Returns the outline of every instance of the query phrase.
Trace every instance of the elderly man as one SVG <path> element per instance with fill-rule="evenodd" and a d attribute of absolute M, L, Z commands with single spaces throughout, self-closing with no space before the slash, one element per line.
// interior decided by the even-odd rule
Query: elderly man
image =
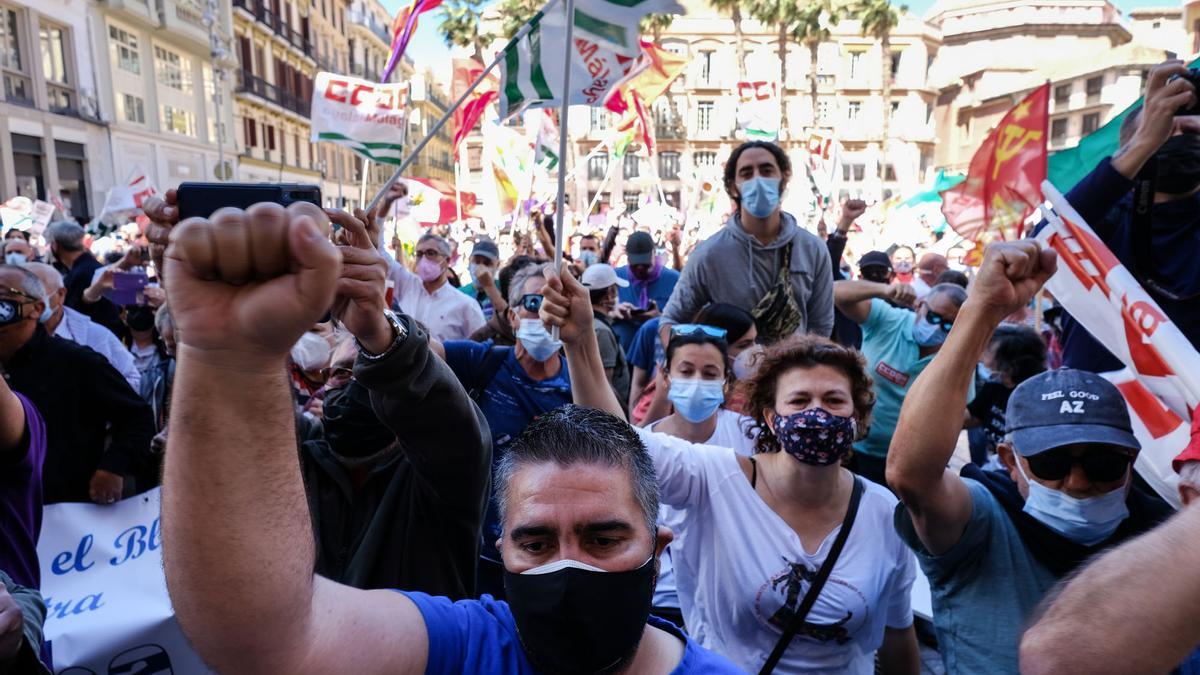
<path fill-rule="evenodd" d="M 396 301 L 401 309 L 426 327 L 431 337 L 439 341 L 464 340 L 486 323 L 480 304 L 449 284 L 448 275 L 451 247 L 448 240 L 428 232 L 419 239 L 414 251 L 416 261 L 415 274 L 393 260 L 390 264 L 389 278 L 395 283 Z"/>
<path fill-rule="evenodd" d="M 147 464 L 154 425 L 150 408 L 104 358 L 92 350 L 48 333 L 38 320 L 46 308 L 45 289 L 36 274 L 20 266 L 0 265 L 0 302 L 0 324 L 0 363 L 7 374 L 9 386 L 32 401 L 47 423 L 47 449 L 43 479 L 45 503 L 94 501 L 105 505 L 122 498 L 125 475 L 132 475 Z"/>
<path fill-rule="evenodd" d="M 165 269 L 181 340 L 174 407 L 181 424 L 169 437 L 162 516 L 166 580 L 181 627 L 202 658 L 219 672 L 510 673 L 578 671 L 649 674 L 735 672 L 726 661 L 701 649 L 670 624 L 648 616 L 659 554 L 672 537 L 655 526 L 658 503 L 652 466 L 643 445 L 627 425 L 603 413 L 571 407 L 541 416 L 503 460 L 496 481 L 504 528 L 497 544 L 504 552 L 504 577 L 511 603 L 487 598 L 457 602 L 413 592 L 359 591 L 314 575 L 312 526 L 296 457 L 291 402 L 283 373 L 288 347 L 332 305 L 338 287 L 339 256 L 311 219 L 266 203 L 244 212 L 225 210 L 214 221 L 188 220 L 173 235 Z M 413 337 L 407 327 L 381 320 L 377 329 L 362 337 L 356 372 L 402 348 Z M 241 241 L 247 257 L 218 257 L 209 243 L 217 231 Z M 457 421 L 430 418 L 412 423 L 443 426 Z"/>
<path fill-rule="evenodd" d="M 934 286 L 938 285 L 938 279 L 943 273 L 949 270 L 949 266 L 945 256 L 931 252 L 922 255 L 916 266 L 912 287 L 916 292 L 918 300 L 926 297 Z"/>
<path fill-rule="evenodd" d="M 961 416 L 977 365 L 996 327 L 1007 315 L 1024 306 L 1055 270 L 1055 254 L 1031 241 L 989 246 L 974 287 L 945 346 L 907 394 L 888 458 L 887 479 L 902 501 L 895 516 L 896 529 L 914 551 L 931 584 L 938 643 L 949 673 L 1018 673 L 1017 646 L 1021 630 L 1050 589 L 1092 555 L 1151 528 L 1168 515 L 1171 509 L 1132 486 L 1132 464 L 1139 451 L 1122 394 L 1114 385 L 1094 374 L 1067 369 L 1046 372 L 1024 381 L 1011 393 L 1006 414 L 1006 441 L 997 447 L 1005 472 L 986 472 L 969 463 L 958 476 L 947 468 L 961 432 Z M 1068 672 L 1097 672 L 1070 664 Z"/>
<path fill-rule="evenodd" d="M 18 265 L 37 260 L 36 253 L 28 241 L 20 237 L 13 237 L 5 240 L 3 244 L 4 256 L 4 263 Z"/>
<path fill-rule="evenodd" d="M 135 391 L 140 391 L 141 375 L 130 352 L 113 333 L 84 314 L 66 306 L 65 301 L 66 292 L 61 275 L 52 266 L 42 263 L 29 263 L 24 266 L 35 273 L 40 279 L 48 294 L 47 303 L 49 314 L 42 322 L 48 333 L 90 348 L 104 357 L 126 380 Z"/>
<path fill-rule="evenodd" d="M 77 224 L 69 221 L 59 221 L 50 224 L 43 234 L 48 242 L 55 269 L 64 275 L 63 284 L 66 288 L 65 305 L 85 314 L 116 334 L 123 333 L 123 328 L 119 314 L 119 308 L 109 299 L 102 297 L 95 298 L 91 301 L 84 297 L 85 293 L 93 284 L 95 272 L 103 266 L 83 245 L 85 230 Z"/>
<path fill-rule="evenodd" d="M 836 281 L 834 291 L 838 308 L 861 327 L 863 333 L 862 350 L 875 381 L 876 402 L 870 427 L 865 437 L 856 444 L 851 466 L 856 473 L 885 486 L 885 461 L 902 403 L 912 384 L 933 359 L 946 339 L 967 295 L 965 290 L 955 285 L 937 286 L 911 310 L 905 307 L 913 305 L 913 289 L 905 284 L 888 285 L 867 281 Z M 966 406 L 958 414 L 961 423 Z"/>

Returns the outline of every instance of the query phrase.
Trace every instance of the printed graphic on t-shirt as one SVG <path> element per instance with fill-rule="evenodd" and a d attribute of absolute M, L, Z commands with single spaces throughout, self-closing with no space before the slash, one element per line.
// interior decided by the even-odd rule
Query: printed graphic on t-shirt
<path fill-rule="evenodd" d="M 881 376 L 890 382 L 900 387 L 905 387 L 911 378 L 908 374 L 894 368 L 881 360 L 876 367 L 876 372 Z"/>
<path fill-rule="evenodd" d="M 865 596 L 859 589 L 836 576 L 831 575 L 798 632 L 796 639 L 807 639 L 824 644 L 843 645 L 852 640 L 855 632 L 864 624 L 867 606 Z M 818 572 L 818 567 L 782 558 L 785 565 L 760 587 L 756 597 L 756 612 L 759 620 L 781 633 L 789 626 Z"/>

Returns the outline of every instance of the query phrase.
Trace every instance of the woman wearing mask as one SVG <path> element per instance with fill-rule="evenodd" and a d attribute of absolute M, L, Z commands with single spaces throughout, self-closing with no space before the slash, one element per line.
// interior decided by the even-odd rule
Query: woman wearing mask
<path fill-rule="evenodd" d="M 979 366 L 975 397 L 967 406 L 966 428 L 979 427 L 986 439 L 981 445 L 972 444 L 972 462 L 981 467 L 986 463 L 989 455 L 1004 438 L 1006 421 L 1005 415 L 1009 397 L 1017 385 L 1047 369 L 1047 345 L 1035 330 L 1024 325 L 1002 324 L 996 329 Z"/>
<path fill-rule="evenodd" d="M 732 449 L 694 444 L 659 433 L 638 430 L 656 465 L 661 502 L 684 512 L 672 547 L 683 615 L 694 638 L 751 672 L 759 672 L 778 649 L 778 673 L 829 672 L 868 674 L 875 672 L 876 654 L 884 673 L 919 673 L 919 658 L 910 603 L 915 567 L 913 557 L 891 526 L 896 500 L 886 489 L 857 478 L 839 465 L 857 435 L 868 424 L 874 399 L 862 356 L 856 351 L 810 335 L 769 347 L 750 383 L 749 404 L 759 430 L 754 457 L 740 457 Z M 544 291 L 543 320 L 560 327 L 573 375 L 575 402 L 619 414 L 619 408 L 604 379 L 592 333 L 586 290 L 566 274 L 552 278 Z"/>

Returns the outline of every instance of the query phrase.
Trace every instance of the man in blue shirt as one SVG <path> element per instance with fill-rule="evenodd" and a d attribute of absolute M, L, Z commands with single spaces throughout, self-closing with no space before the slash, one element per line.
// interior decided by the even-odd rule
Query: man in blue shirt
<path fill-rule="evenodd" d="M 629 282 L 629 286 L 619 289 L 618 302 L 631 304 L 635 312 L 627 319 L 615 322 L 613 328 L 622 346 L 629 350 L 638 329 L 645 321 L 659 316 L 668 303 L 680 276 L 679 272 L 666 266 L 662 257 L 657 255 L 654 239 L 648 232 L 633 232 L 628 238 L 625 247 L 627 265 L 617 268 L 617 276 Z"/>
<path fill-rule="evenodd" d="M 509 285 L 509 320 L 516 329 L 517 344 L 513 347 L 467 341 L 449 341 L 443 347 L 445 360 L 474 399 L 488 421 L 493 441 L 493 466 L 501 460 L 514 440 L 537 416 L 572 402 L 570 384 L 565 357 L 560 352 L 561 344 L 553 341 L 538 317 L 545 279 L 542 265 L 528 265 L 515 275 Z M 499 535 L 500 523 L 494 500 L 489 500 L 484 526 L 477 586 L 479 591 L 500 598 L 504 597 L 503 565 L 493 544 Z"/>

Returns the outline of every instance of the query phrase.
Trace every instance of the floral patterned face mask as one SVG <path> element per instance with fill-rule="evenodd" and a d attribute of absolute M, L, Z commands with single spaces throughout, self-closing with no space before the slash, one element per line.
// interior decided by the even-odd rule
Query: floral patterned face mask
<path fill-rule="evenodd" d="M 812 465 L 823 466 L 834 464 L 850 452 L 856 436 L 856 422 L 854 418 L 837 416 L 821 408 L 812 408 L 786 416 L 777 416 L 775 433 L 783 449 L 801 462 Z"/>

